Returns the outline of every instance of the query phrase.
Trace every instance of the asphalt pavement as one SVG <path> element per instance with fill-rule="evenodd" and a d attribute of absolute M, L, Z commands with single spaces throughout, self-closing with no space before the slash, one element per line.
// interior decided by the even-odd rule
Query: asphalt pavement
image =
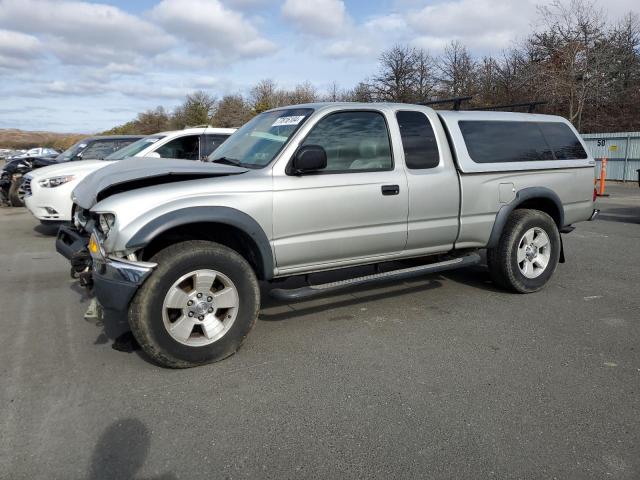
<path fill-rule="evenodd" d="M 40 227 L 25 209 L 0 208 L 0 479 L 56 479 L 381 478 L 481 478 L 640 479 L 640 188 L 632 184 L 608 186 L 611 196 L 599 202 L 604 212 L 597 221 L 581 224 L 564 238 L 567 258 L 545 290 L 531 295 L 510 294 L 495 288 L 483 266 L 372 288 L 362 288 L 291 306 L 264 298 L 260 320 L 240 352 L 221 363 L 187 370 L 166 370 L 151 364 L 140 351 L 126 353 L 111 347 L 127 328 L 123 318 L 108 316 L 103 324 L 83 320 L 89 298 L 68 276 L 68 262 L 54 252 L 53 229 Z"/>

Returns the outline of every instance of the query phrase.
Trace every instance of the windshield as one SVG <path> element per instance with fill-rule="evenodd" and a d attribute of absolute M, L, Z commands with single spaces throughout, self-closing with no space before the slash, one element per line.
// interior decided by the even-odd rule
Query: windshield
<path fill-rule="evenodd" d="M 224 163 L 231 163 L 250 168 L 260 168 L 265 166 L 273 160 L 296 130 L 300 127 L 313 112 L 313 109 L 305 108 L 294 108 L 265 112 L 257 116 L 243 126 L 219 147 L 208 157 L 209 161 Z"/>
<path fill-rule="evenodd" d="M 70 160 L 76 156 L 86 148 L 88 143 L 86 140 L 81 140 L 57 156 L 54 160 L 57 162 L 65 162 Z"/>
<path fill-rule="evenodd" d="M 105 157 L 104 160 L 110 161 L 121 160 L 125 158 L 134 156 L 159 140 L 166 137 L 163 135 L 151 135 L 132 143 L 121 149 L 120 149 Z"/>

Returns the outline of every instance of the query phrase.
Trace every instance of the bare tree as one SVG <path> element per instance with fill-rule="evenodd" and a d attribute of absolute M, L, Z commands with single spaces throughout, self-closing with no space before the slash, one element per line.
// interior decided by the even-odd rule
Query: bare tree
<path fill-rule="evenodd" d="M 434 94 L 437 83 L 435 72 L 436 65 L 434 60 L 426 50 L 416 49 L 413 56 L 414 64 L 414 76 L 412 97 L 414 101 L 421 102 L 430 100 Z"/>
<path fill-rule="evenodd" d="M 225 95 L 217 105 L 216 110 L 211 121 L 211 126 L 225 128 L 240 127 L 250 119 L 254 114 L 251 108 L 240 93 L 234 95 Z"/>
<path fill-rule="evenodd" d="M 319 95 L 317 89 L 309 82 L 307 81 L 298 85 L 292 91 L 282 91 L 282 98 L 285 104 L 297 104 L 312 103 L 318 101 Z"/>
<path fill-rule="evenodd" d="M 415 49 L 405 46 L 397 45 L 380 54 L 378 74 L 373 79 L 371 85 L 375 99 L 383 101 L 410 102 L 413 100 L 416 81 L 416 53 Z"/>
<path fill-rule="evenodd" d="M 179 129 L 191 126 L 209 124 L 215 111 L 216 103 L 216 98 L 203 91 L 198 91 L 188 94 L 183 104 L 176 108 L 172 117 L 172 123 L 174 127 Z"/>
<path fill-rule="evenodd" d="M 539 8 L 544 30 L 534 33 L 529 40 L 529 45 L 537 61 L 536 76 L 537 91 L 546 93 L 554 104 L 564 105 L 565 114 L 580 130 L 585 106 L 589 101 L 596 100 L 594 93 L 599 90 L 600 84 L 604 79 L 605 64 L 608 62 L 605 45 L 605 18 L 603 12 L 595 7 L 595 4 L 584 0 L 571 0 L 568 4 L 555 0 L 550 5 Z"/>
<path fill-rule="evenodd" d="M 475 91 L 475 84 L 476 64 L 472 58 L 466 46 L 457 41 L 453 41 L 445 48 L 443 56 L 440 59 L 438 66 L 439 74 L 440 95 L 452 97 L 467 95 L 472 95 Z"/>
<path fill-rule="evenodd" d="M 279 91 L 275 82 L 270 79 L 263 79 L 256 84 L 251 90 L 250 95 L 250 102 L 253 109 L 257 114 L 283 104 L 283 100 L 282 95 Z"/>
<path fill-rule="evenodd" d="M 136 125 L 135 128 L 137 133 L 147 135 L 170 129 L 170 117 L 162 105 L 153 110 L 149 110 L 139 113 L 135 121 Z"/>

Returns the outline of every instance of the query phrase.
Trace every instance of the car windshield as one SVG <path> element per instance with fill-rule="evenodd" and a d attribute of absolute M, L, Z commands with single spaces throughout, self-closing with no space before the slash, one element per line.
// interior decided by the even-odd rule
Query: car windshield
<path fill-rule="evenodd" d="M 232 164 L 250 168 L 261 168 L 269 164 L 281 150 L 293 134 L 306 120 L 314 110 L 309 108 L 294 108 L 265 112 L 257 116 L 243 126 L 219 147 L 208 157 L 209 161 L 214 162 Z"/>
<path fill-rule="evenodd" d="M 87 147 L 89 141 L 81 140 L 57 156 L 55 159 L 56 162 L 66 162 L 77 156 L 81 152 Z"/>
<path fill-rule="evenodd" d="M 116 151 L 109 155 L 104 158 L 104 160 L 109 161 L 121 160 L 130 157 L 134 156 L 159 140 L 165 137 L 164 135 L 151 135 L 132 143 L 121 149 Z"/>

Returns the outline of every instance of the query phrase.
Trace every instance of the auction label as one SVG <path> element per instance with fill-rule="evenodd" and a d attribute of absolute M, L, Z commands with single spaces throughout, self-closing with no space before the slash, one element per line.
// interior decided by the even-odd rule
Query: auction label
<path fill-rule="evenodd" d="M 303 116 L 287 116 L 285 117 L 281 117 L 277 119 L 276 120 L 272 125 L 273 127 L 277 126 L 296 125 L 300 123 L 305 117 Z"/>

